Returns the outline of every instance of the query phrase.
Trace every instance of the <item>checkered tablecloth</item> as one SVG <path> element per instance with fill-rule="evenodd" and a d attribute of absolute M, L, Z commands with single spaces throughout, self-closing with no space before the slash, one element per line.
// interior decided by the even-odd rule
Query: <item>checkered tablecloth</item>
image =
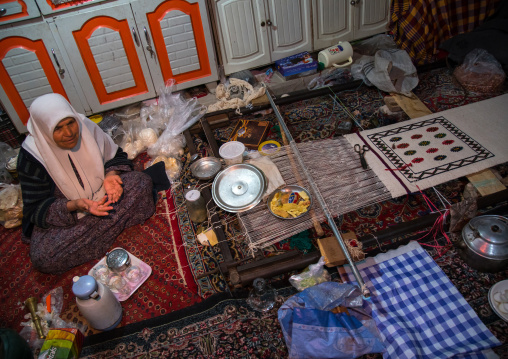
<path fill-rule="evenodd" d="M 365 303 L 365 310 L 371 313 L 383 338 L 386 347 L 385 358 L 485 358 L 481 351 L 501 344 L 481 321 L 457 289 L 430 256 L 415 242 L 410 244 L 412 250 L 381 262 L 372 260 L 357 267 L 371 292 L 371 299 Z M 343 281 L 353 282 L 354 278 L 347 266 L 340 270 Z"/>

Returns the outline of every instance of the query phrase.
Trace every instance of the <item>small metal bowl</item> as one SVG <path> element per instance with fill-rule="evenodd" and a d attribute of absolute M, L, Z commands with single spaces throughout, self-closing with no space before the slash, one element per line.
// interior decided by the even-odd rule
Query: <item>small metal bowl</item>
<path fill-rule="evenodd" d="M 276 217 L 281 219 L 288 220 L 295 219 L 299 218 L 308 214 L 313 204 L 312 196 L 308 190 L 300 186 L 294 185 L 289 185 L 285 187 L 274 191 L 268 196 L 266 204 L 270 213 Z M 270 204 L 272 200 L 277 193 L 297 192 L 301 192 L 301 191 L 305 192 L 309 198 L 311 204 L 307 207 L 307 211 L 303 213 L 296 217 L 290 216 L 286 218 L 278 215 L 272 212 Z"/>
<path fill-rule="evenodd" d="M 120 272 L 128 268 L 131 264 L 131 260 L 129 254 L 125 249 L 121 248 L 114 248 L 111 252 L 107 253 L 106 259 L 106 263 L 109 269 L 115 272 Z"/>
<path fill-rule="evenodd" d="M 214 178 L 221 169 L 222 165 L 219 159 L 215 157 L 204 157 L 191 164 L 190 169 L 193 176 L 200 180 L 208 180 Z"/>

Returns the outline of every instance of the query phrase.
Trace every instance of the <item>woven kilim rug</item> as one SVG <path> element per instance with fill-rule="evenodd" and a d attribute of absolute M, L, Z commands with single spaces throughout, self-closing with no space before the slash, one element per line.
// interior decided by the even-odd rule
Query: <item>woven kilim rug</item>
<path fill-rule="evenodd" d="M 508 98 L 507 94 L 472 104 L 384 127 L 360 132 L 345 136 L 352 146 L 367 146 L 368 150 L 365 154 L 366 161 L 379 178 L 391 192 L 393 198 L 428 188 L 447 181 L 471 174 L 508 161 L 508 147 L 506 140 L 508 133 L 505 116 Z"/>

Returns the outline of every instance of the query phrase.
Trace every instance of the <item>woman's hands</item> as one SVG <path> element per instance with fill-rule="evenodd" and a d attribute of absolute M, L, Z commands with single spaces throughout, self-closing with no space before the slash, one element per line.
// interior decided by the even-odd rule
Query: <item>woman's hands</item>
<path fill-rule="evenodd" d="M 112 210 L 111 201 L 109 201 L 107 196 L 104 196 L 101 200 L 95 201 L 88 199 L 84 198 L 73 200 L 67 202 L 67 207 L 70 212 L 74 211 L 78 211 L 87 212 L 96 216 L 105 216 L 109 214 L 108 211 Z"/>
<path fill-rule="evenodd" d="M 115 203 L 119 200 L 123 193 L 123 189 L 122 185 L 123 183 L 119 175 L 115 171 L 111 171 L 106 174 L 103 185 L 109 200 L 111 203 Z"/>

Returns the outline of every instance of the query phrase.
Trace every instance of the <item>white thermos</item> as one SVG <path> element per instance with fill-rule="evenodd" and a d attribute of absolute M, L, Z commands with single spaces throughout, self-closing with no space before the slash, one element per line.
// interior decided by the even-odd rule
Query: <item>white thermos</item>
<path fill-rule="evenodd" d="M 346 41 L 343 41 L 334 46 L 328 48 L 319 52 L 318 55 L 318 62 L 323 64 L 323 68 L 327 68 L 331 66 L 338 67 L 344 67 L 352 64 L 353 49 L 350 43 Z"/>
<path fill-rule="evenodd" d="M 79 277 L 77 276 L 73 278 L 73 283 L 72 290 L 76 297 L 76 302 L 79 309 L 82 314 L 93 328 L 103 331 L 111 330 L 120 324 L 122 317 L 122 308 L 120 303 L 108 287 L 105 286 L 101 283 L 96 281 L 94 277 L 87 275 Z"/>

